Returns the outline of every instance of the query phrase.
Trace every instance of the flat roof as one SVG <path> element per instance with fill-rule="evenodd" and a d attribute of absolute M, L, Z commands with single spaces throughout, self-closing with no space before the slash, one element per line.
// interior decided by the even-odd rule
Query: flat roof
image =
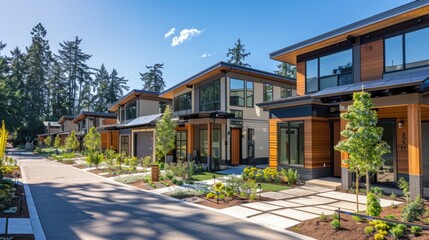
<path fill-rule="evenodd" d="M 116 111 L 119 106 L 120 105 L 124 104 L 129 101 L 133 99 L 135 97 L 137 97 L 143 94 L 149 96 L 158 97 L 160 93 L 156 92 L 142 90 L 134 89 L 132 90 L 110 106 L 109 106 L 108 110 L 111 112 L 112 112 Z"/>
<path fill-rule="evenodd" d="M 90 116 L 106 118 L 116 118 L 116 115 L 111 113 L 99 112 L 86 112 L 84 111 L 76 116 L 73 120 L 74 123 L 76 123 L 81 120 L 85 118 L 86 116 Z"/>
<path fill-rule="evenodd" d="M 357 35 L 362 35 L 363 31 L 357 31 L 363 29 L 371 25 L 374 25 L 365 32 L 367 33 L 391 25 L 401 22 L 429 13 L 429 0 L 417 0 L 383 12 L 361 20 L 311 38 L 270 53 L 269 55 L 271 59 L 289 62 L 293 64 L 297 64 L 292 59 L 282 55 L 284 55 L 322 42 L 338 37 L 342 37 L 336 41 L 329 42 L 327 45 L 332 45 L 340 41 L 345 41 L 349 33 L 353 38 Z M 415 14 L 409 14 L 407 13 L 415 11 Z M 296 53 L 295 55 L 306 53 L 305 52 Z M 395 22 L 390 20 L 396 18 Z M 326 46 L 324 45 L 319 48 Z M 316 50 L 316 48 L 311 50 Z M 285 60 L 290 59 L 290 61 Z"/>

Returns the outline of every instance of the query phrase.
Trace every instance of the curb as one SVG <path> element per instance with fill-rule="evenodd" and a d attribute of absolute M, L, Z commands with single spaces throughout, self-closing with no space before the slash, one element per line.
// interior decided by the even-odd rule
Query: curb
<path fill-rule="evenodd" d="M 27 183 L 27 180 L 26 175 L 24 169 L 21 168 L 21 172 L 23 184 L 24 186 L 26 199 L 29 212 L 30 216 L 30 219 L 33 230 L 34 238 L 37 240 L 46 240 L 46 237 L 38 215 L 36 207 L 34 203 L 34 202 L 30 188 Z"/>

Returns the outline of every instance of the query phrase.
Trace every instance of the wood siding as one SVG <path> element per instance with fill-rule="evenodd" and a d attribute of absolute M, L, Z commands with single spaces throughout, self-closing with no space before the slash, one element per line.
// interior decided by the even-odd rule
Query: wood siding
<path fill-rule="evenodd" d="M 333 175 L 337 177 L 341 177 L 341 153 L 338 151 L 332 149 L 331 151 L 333 151 L 333 164 L 334 164 L 333 168 L 334 170 Z M 334 121 L 332 124 L 332 134 L 333 136 L 332 148 L 341 140 L 340 129 L 340 121 Z"/>
<path fill-rule="evenodd" d="M 278 123 L 282 120 L 278 119 L 270 119 L 269 122 L 269 166 L 272 168 L 277 168 L 278 164 Z"/>
<path fill-rule="evenodd" d="M 111 131 L 101 132 L 101 147 L 103 150 L 107 149 L 111 147 L 114 149 L 112 150 L 118 151 L 119 147 L 119 131 L 117 130 L 113 130 Z"/>
<path fill-rule="evenodd" d="M 421 148 L 422 146 L 421 142 L 422 138 L 421 133 L 421 106 L 418 104 L 409 104 L 407 108 L 408 118 L 409 123 L 408 142 L 408 155 L 409 163 L 408 161 L 409 169 L 409 175 L 422 175 L 422 152 Z"/>
<path fill-rule="evenodd" d="M 306 76 L 305 62 L 298 62 L 297 67 L 297 95 L 305 95 L 305 74 Z"/>
<path fill-rule="evenodd" d="M 383 53 L 384 55 L 383 44 L 383 39 L 381 39 L 376 41 L 361 45 L 361 70 L 360 68 L 361 74 L 361 81 L 367 81 L 381 79 L 383 75 L 384 62 L 384 58 Z"/>
<path fill-rule="evenodd" d="M 315 168 L 330 167 L 331 163 L 330 130 L 328 119 L 316 119 L 312 118 L 304 121 L 304 130 L 305 134 L 304 143 L 304 168 Z"/>

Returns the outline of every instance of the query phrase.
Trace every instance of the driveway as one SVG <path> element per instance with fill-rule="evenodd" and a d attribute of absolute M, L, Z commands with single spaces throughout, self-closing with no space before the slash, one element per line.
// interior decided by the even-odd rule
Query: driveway
<path fill-rule="evenodd" d="M 81 171 L 72 167 L 46 160 L 36 156 L 22 156 L 17 157 L 20 161 L 21 169 L 25 172 L 26 180 L 30 187 L 37 210 L 47 239 L 154 239 L 299 239 L 292 233 L 275 231 L 250 222 L 217 212 L 197 207 L 188 203 L 121 185 Z"/>

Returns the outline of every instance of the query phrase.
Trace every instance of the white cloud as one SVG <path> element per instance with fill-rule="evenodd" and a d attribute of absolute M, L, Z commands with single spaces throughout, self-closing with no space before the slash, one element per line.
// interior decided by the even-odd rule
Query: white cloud
<path fill-rule="evenodd" d="M 210 53 L 203 53 L 200 57 L 203 58 L 210 57 L 213 55 Z"/>
<path fill-rule="evenodd" d="M 190 28 L 192 29 L 184 29 L 180 31 L 180 35 L 178 36 L 173 37 L 171 44 L 172 47 L 174 47 L 182 44 L 183 42 L 191 40 L 194 36 L 197 36 L 201 34 L 204 30 L 199 30 L 195 28 Z"/>
<path fill-rule="evenodd" d="M 164 35 L 165 39 L 169 37 L 175 33 L 176 29 L 177 28 L 172 27 L 174 28 L 172 28 Z"/>

